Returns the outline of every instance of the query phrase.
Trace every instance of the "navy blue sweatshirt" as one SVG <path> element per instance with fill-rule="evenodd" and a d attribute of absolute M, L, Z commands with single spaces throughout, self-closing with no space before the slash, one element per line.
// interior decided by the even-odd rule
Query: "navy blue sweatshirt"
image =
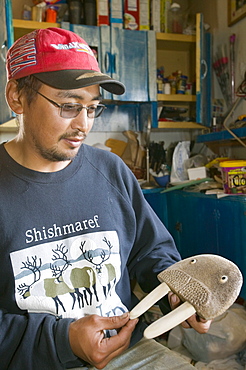
<path fill-rule="evenodd" d="M 145 292 L 149 292 L 158 285 L 157 274 L 180 259 L 172 238 L 144 198 L 138 183 L 133 174 L 118 156 L 83 144 L 75 159 L 63 170 L 52 173 L 43 173 L 24 168 L 13 160 L 7 153 L 2 143 L 0 147 L 0 339 L 0 369 L 37 370 L 41 369 L 52 370 L 67 368 L 83 363 L 72 353 L 68 339 L 68 329 L 71 321 L 89 314 L 97 314 L 103 316 L 119 315 L 130 310 L 137 302 L 131 291 L 130 283 L 132 279 L 136 280 Z M 142 327 L 140 323 L 134 331 L 132 344 L 141 337 Z M 107 335 L 115 335 L 114 330 Z"/>

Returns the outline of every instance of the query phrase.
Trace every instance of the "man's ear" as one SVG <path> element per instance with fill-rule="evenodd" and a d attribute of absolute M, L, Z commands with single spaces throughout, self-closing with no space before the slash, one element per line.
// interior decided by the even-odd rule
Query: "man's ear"
<path fill-rule="evenodd" d="M 22 100 L 20 97 L 20 93 L 19 93 L 17 88 L 17 84 L 16 80 L 11 80 L 7 83 L 5 92 L 6 98 L 6 100 L 11 110 L 17 114 L 21 114 L 23 113 Z"/>

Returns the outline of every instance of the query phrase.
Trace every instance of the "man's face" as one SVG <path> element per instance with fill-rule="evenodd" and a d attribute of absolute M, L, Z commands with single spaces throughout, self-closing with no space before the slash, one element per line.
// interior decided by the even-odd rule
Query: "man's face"
<path fill-rule="evenodd" d="M 29 145 L 29 149 L 34 151 L 34 155 L 42 158 L 51 162 L 69 161 L 75 157 L 80 147 L 93 126 L 94 118 L 87 118 L 87 109 L 82 109 L 76 118 L 64 118 L 60 116 L 60 109 L 52 104 L 43 97 L 38 94 L 29 107 L 26 101 L 24 101 L 23 117 L 24 129 L 24 135 L 25 145 Z M 47 85 L 42 85 L 39 92 L 60 105 L 66 103 L 81 103 L 84 107 L 95 106 L 100 102 L 99 86 L 95 85 L 83 88 L 72 90 L 59 90 L 52 88 Z"/>

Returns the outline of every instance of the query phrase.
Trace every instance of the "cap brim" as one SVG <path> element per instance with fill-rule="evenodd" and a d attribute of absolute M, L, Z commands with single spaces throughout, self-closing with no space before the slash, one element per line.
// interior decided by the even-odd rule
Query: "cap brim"
<path fill-rule="evenodd" d="M 89 70 L 60 70 L 62 71 L 57 71 L 38 73 L 33 75 L 42 82 L 52 87 L 63 90 L 66 89 L 76 89 L 98 84 L 104 89 L 113 94 L 121 95 L 125 92 L 125 88 L 124 84 L 118 81 L 113 79 L 109 76 L 100 72 L 97 72 Z"/>

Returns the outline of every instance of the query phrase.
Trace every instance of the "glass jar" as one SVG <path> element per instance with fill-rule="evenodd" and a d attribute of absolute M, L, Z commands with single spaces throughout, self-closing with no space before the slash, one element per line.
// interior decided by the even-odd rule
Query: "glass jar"
<path fill-rule="evenodd" d="M 183 33 L 183 17 L 180 5 L 176 3 L 173 3 L 170 8 L 168 12 L 168 32 L 173 33 Z"/>

